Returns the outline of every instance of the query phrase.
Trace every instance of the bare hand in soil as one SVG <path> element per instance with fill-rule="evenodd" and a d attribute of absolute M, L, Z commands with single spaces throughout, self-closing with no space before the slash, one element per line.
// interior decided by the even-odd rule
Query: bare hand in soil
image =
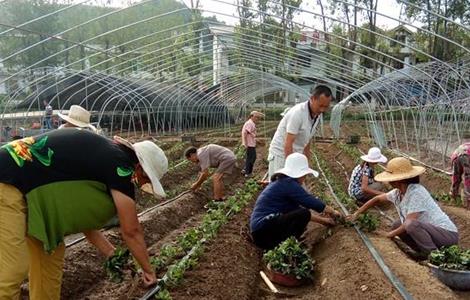
<path fill-rule="evenodd" d="M 312 213 L 311 220 L 313 221 L 321 224 L 327 226 L 335 226 L 336 224 L 334 220 L 332 218 L 328 217 L 323 217 L 319 215 L 313 214 Z"/>
<path fill-rule="evenodd" d="M 347 215 L 346 218 L 347 221 L 352 222 L 356 221 L 356 220 L 358 216 L 354 213 L 353 214 Z"/>
<path fill-rule="evenodd" d="M 386 238 L 393 238 L 393 236 L 389 236 L 390 233 L 386 231 L 382 230 L 378 230 L 375 232 L 378 236 Z"/>
<path fill-rule="evenodd" d="M 337 219 L 344 218 L 343 214 L 340 212 L 336 210 L 335 209 L 331 215 L 334 219 Z"/>
<path fill-rule="evenodd" d="M 193 184 L 192 184 L 190 189 L 193 191 L 197 191 L 199 188 L 199 186 L 195 183 Z"/>
<path fill-rule="evenodd" d="M 143 272 L 142 275 L 142 277 L 144 285 L 146 288 L 151 286 L 157 283 L 157 278 L 154 272 L 150 273 Z"/>

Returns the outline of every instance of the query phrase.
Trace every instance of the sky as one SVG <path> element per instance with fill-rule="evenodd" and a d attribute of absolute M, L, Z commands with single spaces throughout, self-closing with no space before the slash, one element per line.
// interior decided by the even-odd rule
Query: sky
<path fill-rule="evenodd" d="M 201 6 L 205 12 L 204 15 L 207 16 L 216 15 L 219 20 L 221 20 L 230 25 L 235 25 L 238 21 L 238 16 L 236 8 L 233 4 L 236 3 L 236 0 L 200 0 Z M 384 29 L 390 29 L 398 26 L 399 22 L 386 17 L 387 16 L 397 19 L 399 19 L 400 11 L 400 5 L 393 0 L 379 0 L 378 3 L 377 11 L 384 14 L 385 16 L 377 15 L 377 25 Z M 320 6 L 318 5 L 316 0 L 303 0 L 301 8 L 306 11 L 298 14 L 294 19 L 294 21 L 305 26 L 319 29 L 323 28 L 321 17 L 315 17 L 314 13 L 320 14 Z M 325 9 L 325 14 L 331 17 L 340 19 L 339 13 L 332 14 L 330 9 Z M 189 8 L 190 4 L 190 0 L 182 0 Z M 328 0 L 323 0 L 324 5 L 328 3 Z"/>
<path fill-rule="evenodd" d="M 216 15 L 218 19 L 229 25 L 234 25 L 238 23 L 238 15 L 235 4 L 238 0 L 200 0 L 200 7 L 204 12 L 204 16 L 211 16 Z M 321 15 L 320 7 L 317 3 L 317 0 L 303 0 L 301 7 L 306 12 L 299 12 L 293 20 L 299 24 L 304 24 L 307 30 L 314 28 L 323 30 L 322 19 L 317 15 Z M 378 0 L 378 4 L 377 11 L 386 16 L 377 15 L 377 25 L 383 29 L 391 29 L 398 26 L 399 22 L 390 18 L 399 19 L 400 15 L 400 5 L 394 0 Z M 147 0 L 64 0 L 73 3 L 86 2 L 87 4 L 102 5 L 118 7 L 128 6 L 133 3 Z M 332 14 L 331 10 L 327 8 L 329 0 L 323 0 L 325 7 L 325 14 L 330 17 L 339 19 L 343 18 L 339 12 Z M 189 8 L 191 0 L 176 0 L 184 2 Z M 329 25 L 336 22 L 328 20 Z M 415 23 L 415 26 L 422 26 L 418 23 Z M 411 26 L 407 28 L 416 31 Z M 257 0 L 250 0 L 254 3 Z M 362 23 L 366 21 L 363 18 Z"/>

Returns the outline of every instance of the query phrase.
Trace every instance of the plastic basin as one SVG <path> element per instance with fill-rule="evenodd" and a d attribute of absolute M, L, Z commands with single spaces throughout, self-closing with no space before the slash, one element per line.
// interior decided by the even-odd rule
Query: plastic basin
<path fill-rule="evenodd" d="M 290 287 L 294 287 L 299 286 L 305 284 L 310 281 L 307 279 L 298 279 L 294 276 L 282 274 L 282 273 L 271 270 L 268 267 L 266 270 L 266 274 L 269 279 L 274 283 L 276 283 L 283 286 Z"/>
<path fill-rule="evenodd" d="M 455 270 L 440 268 L 438 266 L 428 263 L 432 273 L 436 277 L 442 282 L 449 287 L 456 290 L 461 290 L 466 291 L 470 290 L 470 271 Z"/>

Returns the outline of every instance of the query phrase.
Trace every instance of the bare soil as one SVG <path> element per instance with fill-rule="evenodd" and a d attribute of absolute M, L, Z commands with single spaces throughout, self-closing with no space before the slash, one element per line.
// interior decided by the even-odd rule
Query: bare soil
<path fill-rule="evenodd" d="M 470 296 L 468 293 L 461 293 L 453 291 L 444 285 L 431 274 L 428 267 L 420 264 L 409 258 L 396 246 L 394 242 L 379 235 L 379 233 L 389 230 L 387 221 L 382 217 L 382 223 L 377 234 L 369 234 L 374 245 L 379 251 L 392 270 L 404 284 L 405 286 L 416 299 L 468 299 Z M 455 223 L 459 229 L 460 237 L 460 244 L 464 247 L 469 247 L 469 231 L 470 215 L 466 210 L 462 208 L 446 206 L 441 203 L 441 207 L 451 218 Z M 344 153 L 337 155 L 340 151 L 335 145 L 331 144 L 316 145 L 327 160 L 331 162 L 330 166 L 334 173 L 340 173 L 344 171 L 335 161 L 335 157 L 344 166 L 346 170 L 352 170 L 357 162 Z M 443 180 L 437 180 L 429 171 L 423 177 L 423 184 L 432 192 L 440 191 L 446 184 L 442 183 Z M 391 206 L 385 207 L 385 212 L 394 218 L 398 218 L 394 208 Z M 337 176 L 343 179 L 343 186 L 346 187 L 347 183 L 344 176 Z"/>
<path fill-rule="evenodd" d="M 306 299 L 402 299 L 377 265 L 353 229 L 340 226 L 330 229 L 318 224 L 309 224 L 304 241 L 317 264 L 313 282 L 303 287 L 291 289 L 277 286 L 283 292 L 276 296 L 271 293 L 259 276 L 259 271 L 263 269 L 262 252 L 250 242 L 248 224 L 255 200 L 224 226 L 214 240 L 208 244 L 196 267 L 185 274 L 183 284 L 169 291 L 174 299 L 268 299 L 281 298 Z M 133 279 L 128 274 L 124 282 L 117 284 L 108 281 L 103 266 L 104 260 L 90 244 L 84 242 L 67 249 L 64 267 L 64 276 L 62 288 L 62 299 L 138 299 L 146 291 L 140 286 L 139 278 Z M 188 193 L 174 201 L 147 214 L 141 220 L 150 254 L 158 254 L 162 245 L 175 241 L 178 235 L 199 224 L 205 211 L 203 207 L 211 196 L 211 184 L 207 184 L 203 194 Z M 432 276 L 428 268 L 410 259 L 389 239 L 383 237 L 379 234 L 388 229 L 385 220 L 377 232 L 368 235 L 392 270 L 416 299 L 470 299 L 469 293 L 458 293 L 449 289 Z M 322 143 L 317 146 L 322 155 L 329 161 L 331 170 L 341 181 L 342 188 L 346 190 L 351 170 L 358 161 L 350 157 L 332 144 Z M 161 180 L 166 190 L 181 191 L 187 189 L 197 173 L 197 166 L 191 165 L 171 171 Z M 470 247 L 470 214 L 464 209 L 440 204 L 460 229 L 460 244 L 465 247 Z M 218 137 L 220 130 L 212 131 L 211 141 L 230 148 L 235 147 L 239 142 L 236 138 L 240 128 L 234 126 L 226 138 Z M 261 179 L 267 168 L 265 159 L 269 145 L 267 141 L 261 141 L 254 173 Z M 423 183 L 433 192 L 448 190 L 448 182 L 428 173 L 423 176 Z M 225 183 L 229 194 L 244 184 L 244 180 L 237 169 Z M 359 122 L 346 124 L 346 134 L 366 134 L 366 128 Z M 115 229 L 105 233 L 114 244 L 121 244 L 119 232 Z M 142 197 L 139 201 L 139 210 L 155 205 L 155 201 Z M 263 134 L 268 136 L 273 134 L 277 126 L 273 121 L 263 128 Z M 393 206 L 384 208 L 389 216 L 397 217 Z M 171 149 L 174 141 L 162 144 L 164 149 Z M 325 135 L 332 133 L 330 127 L 325 125 Z M 181 159 L 182 152 L 174 155 L 173 159 Z M 367 150 L 367 144 L 361 144 L 359 148 Z"/>

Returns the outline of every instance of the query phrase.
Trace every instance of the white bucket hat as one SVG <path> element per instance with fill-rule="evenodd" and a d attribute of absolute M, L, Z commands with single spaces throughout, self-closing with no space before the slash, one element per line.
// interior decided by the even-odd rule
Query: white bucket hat
<path fill-rule="evenodd" d="M 78 105 L 72 105 L 69 110 L 69 111 L 68 115 L 63 114 L 58 112 L 58 116 L 62 119 L 78 127 L 88 127 L 94 130 L 97 130 L 94 126 L 90 124 L 90 121 L 91 113 L 82 107 Z"/>
<path fill-rule="evenodd" d="M 285 167 L 275 172 L 277 174 L 283 174 L 292 178 L 299 178 L 304 176 L 308 174 L 312 174 L 313 176 L 318 177 L 319 173 L 308 166 L 308 160 L 306 156 L 300 153 L 291 153 L 286 159 L 285 163 Z"/>
<path fill-rule="evenodd" d="M 373 147 L 368 150 L 368 154 L 367 155 L 363 155 L 362 154 L 361 159 L 367 162 L 374 163 L 386 163 L 388 160 L 385 156 L 381 154 L 381 150 L 380 149 L 376 147 Z"/>
<path fill-rule="evenodd" d="M 134 150 L 139 161 L 145 173 L 149 178 L 152 184 L 152 189 L 153 193 L 164 198 L 166 195 L 162 186 L 160 180 L 163 176 L 168 170 L 168 161 L 165 155 L 163 150 L 154 143 L 150 141 L 145 141 L 139 142 L 132 144 L 128 141 L 118 136 L 114 136 L 114 140 Z M 147 192 L 149 191 L 144 186 L 142 189 Z"/>

